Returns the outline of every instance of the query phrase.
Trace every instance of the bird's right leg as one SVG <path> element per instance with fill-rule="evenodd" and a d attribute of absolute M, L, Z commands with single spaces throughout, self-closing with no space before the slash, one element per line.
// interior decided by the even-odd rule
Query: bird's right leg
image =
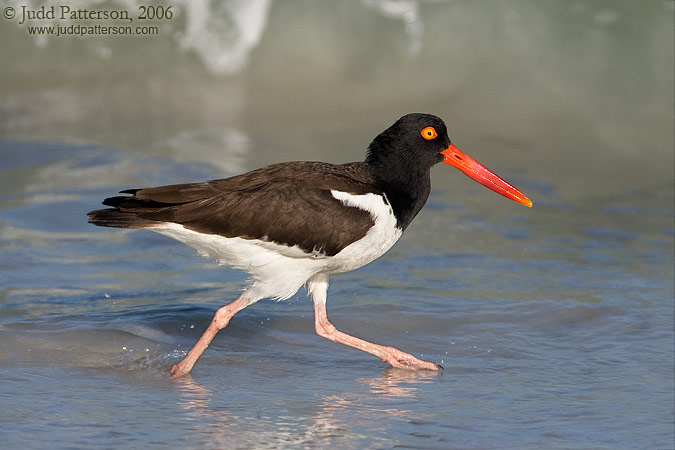
<path fill-rule="evenodd" d="M 315 329 L 317 334 L 332 341 L 344 344 L 363 351 L 367 352 L 376 356 L 393 367 L 407 369 L 443 370 L 441 366 L 432 362 L 421 360 L 408 353 L 398 350 L 397 348 L 375 344 L 337 330 L 333 324 L 328 321 L 326 309 L 326 296 L 328 285 L 328 276 L 323 274 L 319 274 L 309 279 L 307 285 L 314 302 L 315 318 Z"/>
<path fill-rule="evenodd" d="M 218 309 L 213 318 L 209 326 L 183 360 L 171 367 L 170 373 L 173 378 L 180 377 L 189 373 L 196 362 L 209 345 L 217 333 L 228 325 L 231 318 L 238 312 L 255 301 L 247 298 L 243 295 L 231 303 Z"/>

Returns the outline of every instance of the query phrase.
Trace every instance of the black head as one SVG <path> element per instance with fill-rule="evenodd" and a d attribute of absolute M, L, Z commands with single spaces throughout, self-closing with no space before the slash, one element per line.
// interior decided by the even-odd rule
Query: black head
<path fill-rule="evenodd" d="M 446 126 L 442 120 L 435 115 L 414 113 L 403 116 L 390 127 L 378 135 L 370 144 L 365 162 L 375 179 L 377 187 L 386 194 L 397 218 L 397 226 L 402 229 L 406 228 L 426 202 L 431 188 L 430 173 L 431 167 L 445 159 L 441 152 L 447 149 L 450 144 Z"/>
<path fill-rule="evenodd" d="M 448 147 L 450 143 L 445 123 L 436 115 L 417 113 L 411 113 L 402 117 L 391 126 L 376 137 L 369 145 L 366 162 L 378 176 L 389 178 L 409 178 L 409 176 L 418 176 L 422 173 L 427 173 L 432 166 L 444 160 L 444 156 L 440 153 Z"/>
<path fill-rule="evenodd" d="M 435 115 L 414 113 L 402 117 L 390 127 L 378 135 L 370 144 L 365 162 L 375 180 L 375 185 L 384 192 L 391 203 L 399 228 L 405 229 L 425 203 L 431 190 L 430 168 L 441 161 L 458 169 L 474 180 L 498 193 L 523 205 L 531 207 L 532 203 L 526 196 L 491 171 L 457 149 L 449 139 L 446 126 L 442 120 Z"/>

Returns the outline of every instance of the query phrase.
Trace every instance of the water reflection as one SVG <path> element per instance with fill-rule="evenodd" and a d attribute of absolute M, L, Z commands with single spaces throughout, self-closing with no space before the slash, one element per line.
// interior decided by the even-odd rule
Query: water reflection
<path fill-rule="evenodd" d="M 195 419 L 210 418 L 214 417 L 214 411 L 208 407 L 213 395 L 212 391 L 204 386 L 199 384 L 194 381 L 191 374 L 175 379 L 170 379 L 167 371 L 167 377 L 175 386 L 178 390 L 180 395 L 180 407 Z M 227 418 L 227 414 L 223 413 L 223 418 Z"/>
<path fill-rule="evenodd" d="M 411 371 L 392 368 L 388 368 L 383 371 L 381 376 L 370 378 L 362 378 L 357 381 L 365 383 L 369 386 L 372 393 L 386 396 L 406 398 L 407 397 L 414 397 L 420 388 L 416 384 L 430 383 L 439 378 L 440 374 L 428 371 Z"/>
<path fill-rule="evenodd" d="M 198 382 L 190 375 L 169 382 L 178 394 L 178 405 L 199 435 L 210 437 L 209 445 L 221 448 L 243 445 L 261 444 L 272 441 L 295 445 L 312 445 L 318 442 L 345 445 L 365 438 L 378 440 L 377 437 L 362 435 L 353 424 L 362 423 L 364 428 L 375 429 L 393 418 L 404 423 L 420 423 L 428 420 L 429 413 L 416 410 L 415 402 L 410 400 L 420 394 L 420 385 L 434 382 L 439 377 L 436 373 L 411 371 L 389 368 L 377 376 L 356 379 L 357 386 L 337 393 L 332 389 L 325 389 L 329 393 L 322 394 L 318 386 L 308 388 L 318 390 L 309 396 L 309 402 L 297 395 L 289 396 L 280 383 L 280 389 L 272 394 L 262 390 L 253 398 L 227 393 L 227 383 L 216 391 Z M 259 402 L 268 404 L 268 408 L 260 409 Z M 265 395 L 272 395 L 272 401 L 265 399 Z M 359 385 L 365 385 L 368 390 L 359 389 Z M 250 382 L 255 384 L 255 377 L 253 373 Z M 346 387 L 350 380 L 344 380 Z"/>
<path fill-rule="evenodd" d="M 210 405 L 213 399 L 213 392 L 206 387 L 195 382 L 190 374 L 180 378 L 170 380 L 179 393 L 178 406 L 185 413 L 185 417 L 192 423 L 192 428 L 200 439 L 206 441 L 211 448 L 232 448 L 240 443 L 239 434 L 236 428 L 236 420 L 227 408 L 217 408 Z M 192 443 L 199 445 L 196 441 Z"/>

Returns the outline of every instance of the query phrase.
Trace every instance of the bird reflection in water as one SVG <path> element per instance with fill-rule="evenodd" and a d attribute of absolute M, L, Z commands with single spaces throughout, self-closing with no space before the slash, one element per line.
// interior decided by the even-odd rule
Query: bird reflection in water
<path fill-rule="evenodd" d="M 409 422 L 424 421 L 428 414 L 407 408 L 398 400 L 414 398 L 419 394 L 421 384 L 432 383 L 439 379 L 439 375 L 425 371 L 414 371 L 389 368 L 382 371 L 380 376 L 355 379 L 367 386 L 367 390 L 358 389 L 314 397 L 314 404 L 306 407 L 307 415 L 288 414 L 272 417 L 263 416 L 256 419 L 257 426 L 253 429 L 247 428 L 252 416 L 257 415 L 256 396 L 251 396 L 251 407 L 245 417 L 219 403 L 212 390 L 194 381 L 191 375 L 174 379 L 173 383 L 179 395 L 179 405 L 194 423 L 194 428 L 204 440 L 208 440 L 210 446 L 221 448 L 230 448 L 274 441 L 296 446 L 311 446 L 319 442 L 339 441 L 341 445 L 357 444 L 362 438 L 354 426 L 354 422 L 377 423 L 385 418 L 397 417 L 401 420 Z M 260 432 L 260 421 L 270 421 L 270 436 Z M 368 439 L 376 439 L 373 435 Z"/>
<path fill-rule="evenodd" d="M 380 377 L 364 378 L 358 380 L 369 385 L 372 393 L 395 397 L 413 397 L 419 389 L 415 384 L 430 383 L 439 378 L 439 374 L 433 372 L 401 370 L 394 368 L 386 368 Z"/>

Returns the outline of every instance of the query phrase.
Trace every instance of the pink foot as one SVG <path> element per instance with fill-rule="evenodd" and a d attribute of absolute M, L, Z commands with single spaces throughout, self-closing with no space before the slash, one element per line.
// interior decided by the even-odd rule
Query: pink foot
<path fill-rule="evenodd" d="M 443 367 L 437 364 L 419 359 L 410 354 L 401 351 L 393 347 L 385 347 L 389 357 L 381 358 L 384 362 L 396 368 L 418 370 L 443 370 Z"/>
<path fill-rule="evenodd" d="M 190 373 L 190 369 L 187 369 L 179 363 L 177 363 L 172 366 L 169 371 L 171 378 L 177 378 L 181 377 Z"/>

